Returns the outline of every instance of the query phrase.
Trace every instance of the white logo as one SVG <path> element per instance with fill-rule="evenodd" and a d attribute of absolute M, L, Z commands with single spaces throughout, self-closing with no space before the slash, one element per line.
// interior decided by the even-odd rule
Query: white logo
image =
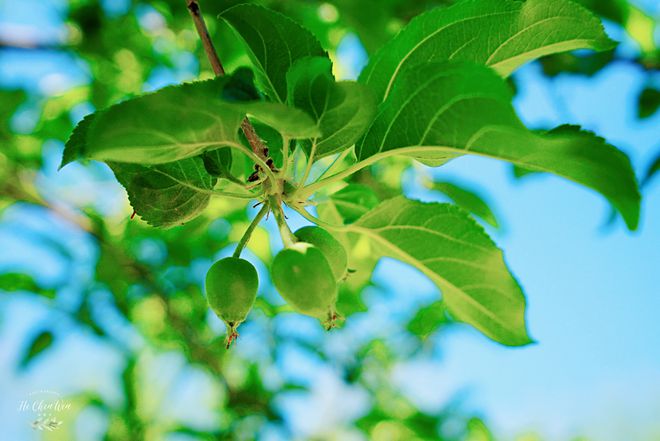
<path fill-rule="evenodd" d="M 70 410 L 72 406 L 70 402 L 62 398 L 60 394 L 56 392 L 48 390 L 41 390 L 30 393 L 26 399 L 19 402 L 18 411 L 24 413 L 31 413 L 35 415 L 31 425 L 34 430 L 44 431 L 45 430 L 52 431 L 60 427 L 62 422 L 59 418 L 63 412 Z"/>

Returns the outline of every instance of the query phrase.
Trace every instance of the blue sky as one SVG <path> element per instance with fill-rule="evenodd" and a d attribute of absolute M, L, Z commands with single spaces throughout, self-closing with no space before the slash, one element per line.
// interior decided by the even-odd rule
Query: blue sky
<path fill-rule="evenodd" d="M 610 227 L 603 227 L 610 209 L 599 195 L 553 176 L 536 176 L 517 183 L 505 164 L 481 158 L 461 158 L 439 169 L 419 168 L 420 173 L 464 180 L 485 191 L 504 224 L 503 232 L 490 231 L 504 251 L 507 261 L 528 295 L 530 331 L 538 344 L 518 349 L 500 347 L 465 326 L 432 341 L 432 347 L 396 368 L 392 380 L 419 405 L 433 410 L 458 394 L 507 438 L 531 429 L 559 441 L 580 433 L 605 441 L 626 439 L 644 441 L 660 435 L 660 283 L 660 178 L 645 189 L 641 229 L 630 234 L 620 220 Z M 641 73 L 630 65 L 615 65 L 589 80 L 564 76 L 554 80 L 543 79 L 536 64 L 523 68 L 517 77 L 521 91 L 515 104 L 523 120 L 531 127 L 546 128 L 563 123 L 578 124 L 596 132 L 629 154 L 639 176 L 660 147 L 660 114 L 646 121 L 635 120 L 634 98 L 643 85 Z M 27 390 L 55 383 L 65 391 L 85 386 L 101 387 L 110 398 L 117 394 L 111 375 L 121 368 L 119 356 L 83 336 L 69 335 L 61 351 L 48 359 L 47 368 L 37 369 L 20 378 L 7 372 L 26 334 L 39 320 L 61 320 L 60 315 L 25 300 L 11 301 L 2 298 L 0 385 L 7 398 L 0 409 L 1 425 L 23 434 L 11 406 Z M 375 277 L 389 287 L 390 295 L 369 293 L 373 310 L 368 318 L 349 325 L 353 333 L 377 332 L 387 324 L 388 315 L 434 299 L 438 291 L 414 270 L 387 259 L 379 265 Z M 21 61 L 17 54 L 0 57 L 0 83 L 52 91 L 86 81 L 86 71 L 66 57 Z M 28 210 L 11 210 L 0 227 L 0 248 L 13 253 L 0 253 L 0 268 L 24 256 L 27 265 L 38 256 L 41 277 L 60 277 L 67 272 L 58 258 L 42 251 L 20 232 L 32 228 L 45 232 L 53 225 L 51 219 L 36 219 Z M 45 39 L 58 37 L 57 17 L 63 2 L 52 10 L 41 2 L 5 2 L 0 2 L 0 23 L 21 24 Z M 119 187 L 100 184 L 81 170 L 60 174 L 46 173 L 47 182 L 63 185 L 82 182 L 91 197 L 101 193 L 108 210 L 116 210 L 123 202 Z M 305 406 L 324 408 L 338 399 L 315 390 L 314 397 L 283 400 L 282 407 L 292 410 L 290 419 L 304 431 L 315 424 Z M 293 348 L 280 363 L 302 378 L 316 378 L 329 390 L 343 390 L 330 371 L 314 374 L 315 364 L 296 363 L 298 356 Z M 92 262 L 94 252 L 85 239 L 74 235 L 70 247 L 77 262 Z M 94 365 L 69 355 L 91 352 L 102 358 L 106 373 L 94 378 Z M 407 188 L 408 195 L 423 199 L 436 198 L 411 180 Z M 349 390 L 358 406 L 335 416 L 338 422 L 359 413 L 360 392 Z M 193 396 L 204 388 L 203 378 L 189 381 Z M 94 428 L 97 416 L 91 415 L 85 427 Z M 74 371 L 82 376 L 64 378 L 61 373 Z M 658 4 L 648 0 L 649 11 L 658 10 Z M 154 84 L 174 80 L 174 73 L 169 79 L 154 79 Z M 340 337 L 329 337 L 328 345 L 335 344 Z M 62 146 L 52 146 L 53 157 Z"/>
<path fill-rule="evenodd" d="M 540 176 L 523 183 L 514 183 L 506 167 L 492 161 L 470 158 L 457 161 L 432 173 L 436 175 L 462 177 L 478 184 L 490 194 L 505 224 L 506 232 L 496 238 L 511 268 L 521 282 L 528 296 L 530 330 L 538 345 L 513 350 L 487 344 L 476 333 L 453 335 L 444 344 L 445 363 L 442 369 L 453 384 L 470 384 L 472 399 L 483 407 L 490 420 L 509 434 L 523 427 L 539 428 L 565 439 L 569 433 L 587 428 L 601 439 L 649 439 L 646 435 L 633 438 L 630 433 L 636 426 L 642 431 L 658 424 L 660 412 L 660 327 L 656 312 L 660 306 L 660 187 L 657 182 L 645 190 L 643 218 L 640 231 L 628 233 L 620 221 L 610 229 L 602 227 L 610 209 L 596 193 L 551 176 Z M 596 131 L 629 153 L 640 172 L 657 150 L 660 139 L 660 117 L 640 124 L 634 119 L 632 99 L 641 86 L 639 73 L 627 65 L 612 66 L 590 82 L 563 77 L 554 85 L 540 78 L 537 66 L 526 66 L 519 77 L 523 88 L 516 104 L 528 125 L 544 127 L 561 122 L 575 123 Z M 558 94 L 569 110 L 571 118 L 558 120 L 554 114 L 552 93 Z"/>

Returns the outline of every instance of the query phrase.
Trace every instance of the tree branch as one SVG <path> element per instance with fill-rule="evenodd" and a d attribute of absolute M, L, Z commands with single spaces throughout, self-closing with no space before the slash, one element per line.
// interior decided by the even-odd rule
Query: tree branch
<path fill-rule="evenodd" d="M 192 18 L 198 34 L 201 40 L 207 57 L 216 76 L 221 76 L 225 75 L 225 71 L 216 51 L 201 13 L 199 4 L 197 0 L 186 0 L 187 8 Z M 247 117 L 241 122 L 241 127 L 254 153 L 269 165 L 271 170 L 275 167 L 269 157 L 267 148 L 259 137 L 251 123 Z M 255 168 L 259 168 L 258 164 Z"/>
<path fill-rule="evenodd" d="M 204 50 L 209 61 L 216 76 L 221 76 L 225 75 L 225 71 L 215 49 L 204 20 L 201 14 L 199 5 L 197 0 L 187 0 L 187 7 L 193 20 L 195 27 L 204 47 Z"/>

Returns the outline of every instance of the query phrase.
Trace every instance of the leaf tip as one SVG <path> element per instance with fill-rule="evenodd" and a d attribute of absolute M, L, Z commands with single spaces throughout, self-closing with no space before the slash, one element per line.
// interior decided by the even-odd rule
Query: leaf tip
<path fill-rule="evenodd" d="M 61 162 L 58 168 L 58 171 L 68 164 L 77 160 L 83 157 L 86 147 L 87 133 L 91 124 L 98 113 L 92 113 L 85 116 L 76 126 L 73 130 L 67 141 L 66 141 Z"/>

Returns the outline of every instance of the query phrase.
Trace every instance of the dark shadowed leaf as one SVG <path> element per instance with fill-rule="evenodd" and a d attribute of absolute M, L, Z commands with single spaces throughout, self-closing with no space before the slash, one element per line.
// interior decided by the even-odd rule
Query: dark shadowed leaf
<path fill-rule="evenodd" d="M 654 115 L 660 107 L 660 90 L 652 87 L 645 87 L 640 93 L 638 100 L 638 118 L 643 119 L 648 118 Z"/>
<path fill-rule="evenodd" d="M 318 41 L 310 32 L 288 17 L 282 14 L 254 4 L 241 4 L 228 9 L 221 13 L 220 17 L 234 29 L 246 47 L 249 56 L 256 71 L 257 82 L 266 94 L 274 101 L 285 102 L 287 95 L 286 73 L 296 60 L 309 56 L 325 56 L 325 52 Z"/>
<path fill-rule="evenodd" d="M 288 104 L 307 112 L 317 123 L 322 136 L 314 140 L 316 144 L 316 157 L 321 157 L 339 152 L 353 145 L 364 132 L 372 120 L 376 109 L 375 100 L 370 92 L 364 85 L 351 81 L 335 82 L 332 72 L 332 65 L 329 59 L 325 57 L 309 57 L 298 60 L 287 73 L 288 93 Z"/>
<path fill-rule="evenodd" d="M 646 173 L 641 184 L 645 186 L 649 184 L 656 174 L 660 173 L 660 152 L 651 163 L 648 168 Z"/>
<path fill-rule="evenodd" d="M 7 140 L 11 139 L 12 133 L 9 126 L 10 121 L 12 116 L 20 105 L 24 102 L 27 96 L 25 92 L 21 90 L 0 90 L 0 116 L 0 140 Z"/>
<path fill-rule="evenodd" d="M 379 199 L 371 188 L 365 185 L 359 184 L 350 184 L 340 190 L 330 195 L 328 203 L 332 204 L 338 213 L 344 223 L 352 223 L 371 209 L 378 205 Z"/>
<path fill-rule="evenodd" d="M 232 151 L 228 148 L 218 148 L 220 149 L 211 150 L 204 153 L 202 157 L 206 171 L 211 175 L 215 177 L 224 177 L 232 175 L 230 173 L 232 162 Z"/>
<path fill-rule="evenodd" d="M 201 158 L 195 157 L 161 165 L 147 166 L 132 164 L 109 163 L 118 181 L 126 188 L 131 205 L 137 214 L 150 225 L 162 227 L 170 227 L 182 224 L 194 218 L 202 212 L 208 204 L 216 179 L 207 173 Z"/>
<path fill-rule="evenodd" d="M 47 349 L 53 344 L 54 338 L 52 332 L 48 331 L 42 331 L 33 338 L 27 350 L 21 359 L 19 363 L 19 368 L 23 369 L 27 368 L 33 361 L 37 356 Z"/>

